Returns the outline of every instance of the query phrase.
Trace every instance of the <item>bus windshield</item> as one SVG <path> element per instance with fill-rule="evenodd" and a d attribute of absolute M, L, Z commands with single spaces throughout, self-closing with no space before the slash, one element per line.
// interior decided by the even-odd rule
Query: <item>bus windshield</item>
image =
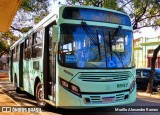
<path fill-rule="evenodd" d="M 132 47 L 132 33 L 131 31 L 117 28 L 112 28 L 95 26 L 91 26 L 87 25 L 85 28 L 84 25 L 63 24 L 61 24 L 61 34 L 59 50 L 59 62 L 62 66 L 74 68 L 127 68 L 133 66 L 131 63 Z"/>

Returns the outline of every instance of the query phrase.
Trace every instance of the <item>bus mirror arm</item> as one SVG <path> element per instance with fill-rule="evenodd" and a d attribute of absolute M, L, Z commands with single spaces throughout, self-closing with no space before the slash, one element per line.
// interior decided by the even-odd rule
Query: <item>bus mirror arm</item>
<path fill-rule="evenodd" d="M 55 25 L 53 27 L 53 42 L 57 42 L 58 40 L 58 27 L 59 26 Z"/>
<path fill-rule="evenodd" d="M 59 42 L 55 43 L 54 48 L 54 53 L 57 54 L 58 52 L 58 43 Z"/>

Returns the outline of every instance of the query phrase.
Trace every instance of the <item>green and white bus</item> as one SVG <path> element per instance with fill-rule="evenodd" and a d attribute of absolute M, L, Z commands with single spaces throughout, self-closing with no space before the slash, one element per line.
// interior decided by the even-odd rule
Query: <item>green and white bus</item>
<path fill-rule="evenodd" d="M 84 108 L 93 107 L 113 106 L 132 103 L 136 100 L 136 86 L 135 71 L 133 53 L 133 35 L 131 22 L 129 16 L 121 12 L 103 8 L 87 6 L 66 6 L 64 5 L 59 7 L 53 12 L 32 28 L 26 35 L 11 46 L 10 51 L 10 79 L 16 88 L 17 93 L 23 90 L 35 96 L 39 106 L 44 106 L 48 103 L 57 107 L 65 108 L 70 107 Z"/>

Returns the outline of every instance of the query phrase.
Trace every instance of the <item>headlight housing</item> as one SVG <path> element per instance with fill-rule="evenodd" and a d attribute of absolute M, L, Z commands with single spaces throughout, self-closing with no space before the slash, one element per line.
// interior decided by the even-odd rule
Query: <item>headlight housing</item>
<path fill-rule="evenodd" d="M 79 87 L 61 78 L 60 79 L 60 85 L 67 90 L 76 95 L 80 97 L 81 97 L 81 93 Z"/>
<path fill-rule="evenodd" d="M 130 92 L 131 94 L 134 89 L 136 85 L 136 79 L 134 80 L 133 81 L 130 86 Z"/>

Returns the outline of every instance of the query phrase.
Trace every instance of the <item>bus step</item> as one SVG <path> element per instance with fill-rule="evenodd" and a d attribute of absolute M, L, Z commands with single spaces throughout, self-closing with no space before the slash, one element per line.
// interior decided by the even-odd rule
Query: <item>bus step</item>
<path fill-rule="evenodd" d="M 45 102 L 53 106 L 57 106 L 56 105 L 53 101 L 49 100 L 46 100 L 45 98 Z"/>

